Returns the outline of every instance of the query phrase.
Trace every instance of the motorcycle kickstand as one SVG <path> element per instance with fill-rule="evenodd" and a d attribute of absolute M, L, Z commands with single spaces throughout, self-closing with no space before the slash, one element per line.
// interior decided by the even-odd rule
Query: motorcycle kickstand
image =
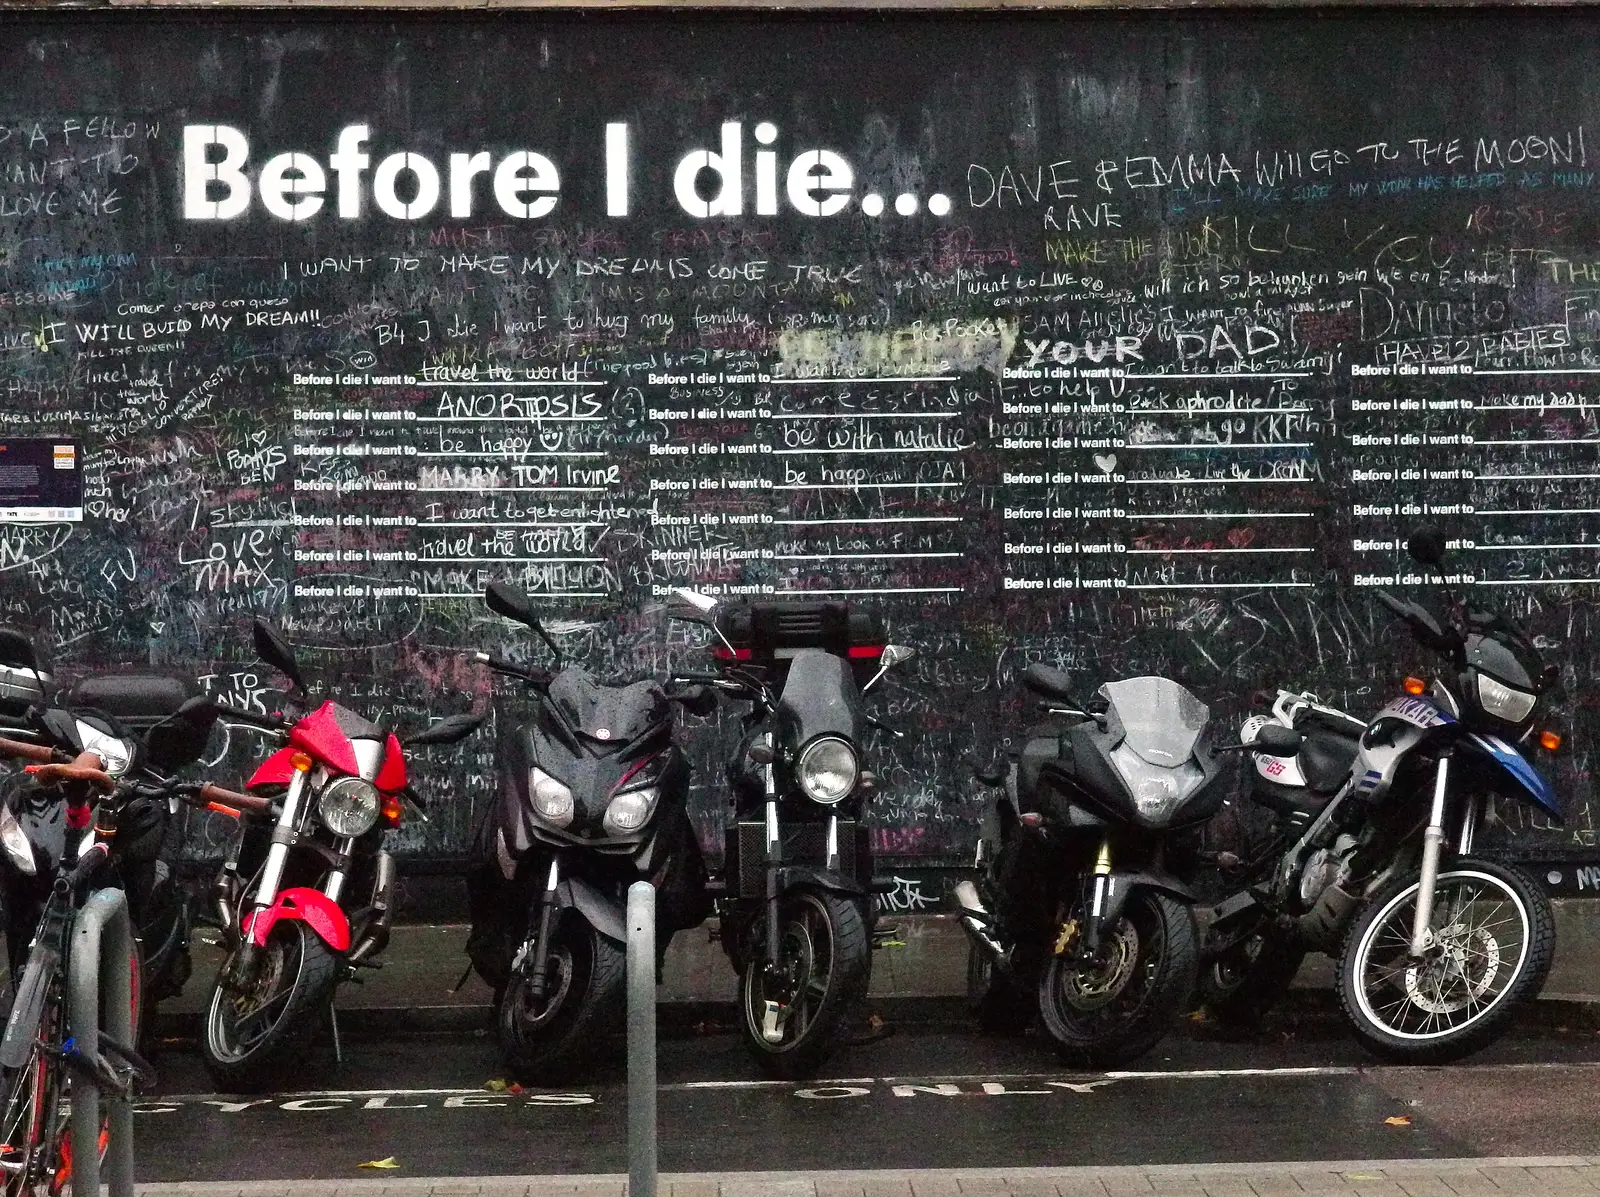
<path fill-rule="evenodd" d="M 333 1044 L 336 1067 L 342 1067 L 343 1062 L 342 1045 L 336 1009 L 330 1005 L 329 1012 L 330 1025 L 332 1033 Z"/>

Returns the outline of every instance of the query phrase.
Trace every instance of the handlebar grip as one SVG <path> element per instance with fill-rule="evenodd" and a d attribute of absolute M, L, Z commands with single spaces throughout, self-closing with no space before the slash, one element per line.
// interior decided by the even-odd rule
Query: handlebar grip
<path fill-rule="evenodd" d="M 68 758 L 48 746 L 16 741 L 6 738 L 0 738 L 0 753 L 11 756 L 44 764 L 51 764 Z"/>
<path fill-rule="evenodd" d="M 219 715 L 245 723 L 271 730 L 280 730 L 284 725 L 282 720 L 269 715 L 265 715 L 221 703 L 215 703 L 214 706 Z"/>
<path fill-rule="evenodd" d="M 97 841 L 87 850 L 64 880 L 68 887 L 74 889 L 87 880 L 94 874 L 109 856 L 109 846 Z"/>
<path fill-rule="evenodd" d="M 212 803 L 256 813 L 269 813 L 272 808 L 272 802 L 264 797 L 229 790 L 211 783 L 206 783 L 199 788 L 197 797 L 207 803 Z"/>

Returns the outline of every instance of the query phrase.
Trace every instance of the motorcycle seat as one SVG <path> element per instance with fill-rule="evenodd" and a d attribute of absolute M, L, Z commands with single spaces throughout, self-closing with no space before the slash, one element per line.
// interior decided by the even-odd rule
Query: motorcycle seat
<path fill-rule="evenodd" d="M 204 692 L 194 678 L 178 674 L 130 673 L 108 673 L 89 676 L 76 683 L 68 694 L 67 705 L 80 708 L 91 708 L 124 722 L 131 728 L 144 728 L 176 712 L 183 702 Z"/>
<path fill-rule="evenodd" d="M 1358 735 L 1343 729 L 1336 729 L 1320 722 L 1302 721 L 1301 731 L 1304 738 L 1298 757 L 1309 787 L 1320 794 L 1331 795 L 1341 786 L 1348 775 L 1359 747 Z"/>

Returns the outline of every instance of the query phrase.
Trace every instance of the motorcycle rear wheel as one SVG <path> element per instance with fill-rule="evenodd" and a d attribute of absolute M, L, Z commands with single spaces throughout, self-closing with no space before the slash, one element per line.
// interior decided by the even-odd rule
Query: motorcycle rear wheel
<path fill-rule="evenodd" d="M 1503 1032 L 1518 1004 L 1539 994 L 1555 954 L 1554 910 L 1544 890 L 1521 868 L 1463 857 L 1441 869 L 1436 881 L 1432 927 L 1434 941 L 1419 960 L 1408 954 L 1420 878 L 1416 873 L 1396 880 L 1374 897 L 1349 930 L 1339 961 L 1339 996 L 1342 1013 L 1364 1047 L 1390 1060 L 1435 1065 L 1455 1061 L 1489 1044 Z"/>
<path fill-rule="evenodd" d="M 993 1035 L 1021 1035 L 1029 1028 L 1036 1012 L 1036 1003 L 1028 992 L 998 968 L 989 952 L 975 943 L 969 943 L 967 971 L 967 1006 L 983 1032 Z"/>
<path fill-rule="evenodd" d="M 1284 998 L 1303 963 L 1306 953 L 1292 934 L 1268 926 L 1206 963 L 1201 970 L 1197 994 L 1209 1013 L 1223 1025 L 1239 1029 L 1252 1029 L 1259 1025 L 1266 1014 Z"/>
<path fill-rule="evenodd" d="M 745 1045 L 765 1073 L 779 1079 L 802 1079 L 813 1075 L 837 1047 L 848 1020 L 859 1012 L 870 982 L 870 940 L 861 900 L 816 888 L 798 888 L 780 899 L 780 952 L 776 972 L 769 975 L 763 953 L 757 951 L 745 965 L 740 984 L 741 1021 Z M 768 1000 L 778 1004 L 777 1040 L 769 1040 L 765 1033 Z"/>
<path fill-rule="evenodd" d="M 624 948 L 596 930 L 575 909 L 562 910 L 554 923 L 546 973 L 547 988 L 543 996 L 535 999 L 526 960 L 514 968 L 496 1006 L 499 1044 L 508 1069 L 519 1082 L 531 1084 L 560 1083 L 613 1050 L 622 1031 L 626 976 L 626 956 Z M 531 945 L 526 955 L 531 960 Z"/>
<path fill-rule="evenodd" d="M 304 1063 L 304 1049 L 326 1021 L 341 966 L 336 956 L 304 922 L 297 920 L 281 920 L 270 930 L 255 984 L 243 995 L 223 987 L 222 980 L 233 960 L 226 960 L 208 1002 L 201 1047 L 204 1065 L 220 1092 L 257 1092 L 271 1086 Z"/>
<path fill-rule="evenodd" d="M 1089 967 L 1066 955 L 1053 956 L 1041 977 L 1038 994 L 1041 1019 L 1062 1060 L 1079 1067 L 1104 1067 L 1129 1063 L 1156 1045 L 1183 1012 L 1195 985 L 1198 969 L 1198 937 L 1190 909 L 1160 891 L 1141 889 L 1130 895 L 1120 920 L 1106 931 L 1106 964 Z"/>

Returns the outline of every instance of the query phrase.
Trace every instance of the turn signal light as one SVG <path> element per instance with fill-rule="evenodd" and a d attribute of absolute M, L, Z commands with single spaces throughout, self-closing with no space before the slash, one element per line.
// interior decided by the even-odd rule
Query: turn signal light
<path fill-rule="evenodd" d="M 1423 679 L 1411 676 L 1407 676 L 1403 682 L 1403 688 L 1409 695 L 1419 696 L 1425 693 L 1426 689 L 1426 684 Z"/>
<path fill-rule="evenodd" d="M 386 827 L 395 828 L 400 827 L 402 816 L 402 802 L 398 795 L 391 794 L 382 796 L 380 811 L 380 816 Z"/>
<path fill-rule="evenodd" d="M 1541 732 L 1539 737 L 1541 746 L 1547 751 L 1554 752 L 1558 750 L 1562 743 L 1562 736 L 1557 732 L 1546 729 Z"/>

